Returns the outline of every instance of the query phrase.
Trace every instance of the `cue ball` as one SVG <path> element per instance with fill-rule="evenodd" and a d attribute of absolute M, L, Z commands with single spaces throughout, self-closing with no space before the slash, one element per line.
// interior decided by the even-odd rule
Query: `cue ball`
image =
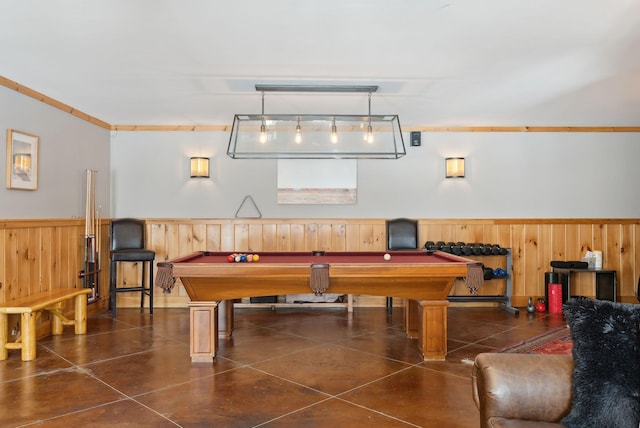
<path fill-rule="evenodd" d="M 384 260 L 388 260 L 387 261 L 391 259 L 391 255 L 387 253 L 385 254 L 384 255 Z"/>

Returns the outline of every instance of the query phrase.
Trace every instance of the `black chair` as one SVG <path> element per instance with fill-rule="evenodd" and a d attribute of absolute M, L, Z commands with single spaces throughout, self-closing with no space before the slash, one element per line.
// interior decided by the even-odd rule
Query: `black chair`
<path fill-rule="evenodd" d="M 413 219 L 403 218 L 396 218 L 398 219 L 386 220 L 387 250 L 391 251 L 400 250 L 415 250 L 419 248 L 418 239 L 418 221 Z M 393 303 L 393 297 L 387 297 L 386 302 L 386 306 L 389 312 L 392 313 Z"/>
<path fill-rule="evenodd" d="M 145 248 L 145 222 L 141 220 L 129 218 L 111 220 L 110 225 L 110 255 L 111 259 L 110 266 L 110 299 L 109 306 L 114 319 L 116 315 L 116 297 L 117 293 L 126 292 L 141 292 L 141 300 L 140 307 L 144 309 L 144 298 L 145 294 L 149 296 L 149 308 L 150 314 L 153 314 L 153 268 L 155 256 L 155 252 Z M 118 287 L 117 276 L 117 264 L 120 262 L 141 263 L 142 278 L 140 285 L 132 286 Z M 149 267 L 149 288 L 145 287 L 146 265 L 148 261 Z"/>

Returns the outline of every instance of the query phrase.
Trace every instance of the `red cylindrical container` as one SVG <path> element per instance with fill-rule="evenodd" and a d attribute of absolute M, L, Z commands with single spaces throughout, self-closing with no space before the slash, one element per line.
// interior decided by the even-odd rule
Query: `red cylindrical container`
<path fill-rule="evenodd" d="M 548 309 L 549 313 L 562 313 L 562 285 L 555 283 L 549 283 L 548 286 Z"/>

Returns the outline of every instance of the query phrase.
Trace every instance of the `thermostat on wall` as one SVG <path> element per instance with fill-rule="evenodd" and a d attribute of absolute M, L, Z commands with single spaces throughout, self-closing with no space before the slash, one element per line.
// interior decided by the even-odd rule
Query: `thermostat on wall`
<path fill-rule="evenodd" d="M 410 134 L 410 145 L 413 146 L 420 146 L 421 144 L 421 132 L 417 131 L 411 131 Z"/>

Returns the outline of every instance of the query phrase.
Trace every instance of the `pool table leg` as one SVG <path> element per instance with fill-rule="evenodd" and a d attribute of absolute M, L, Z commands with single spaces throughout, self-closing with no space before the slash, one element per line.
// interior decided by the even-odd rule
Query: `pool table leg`
<path fill-rule="evenodd" d="M 218 346 L 218 306 L 219 302 L 213 301 L 209 302 L 203 301 L 189 302 L 190 314 L 190 352 L 192 363 L 203 362 L 212 362 L 216 355 Z"/>
<path fill-rule="evenodd" d="M 418 342 L 419 349 L 425 361 L 444 361 L 447 353 L 447 308 L 449 304 L 448 300 L 428 301 L 419 301 L 419 316 L 420 324 Z"/>
<path fill-rule="evenodd" d="M 419 305 L 418 301 L 410 299 L 404 299 L 404 324 L 405 332 L 408 338 L 415 339 L 419 337 L 420 326 L 419 313 Z"/>
<path fill-rule="evenodd" d="M 233 331 L 234 323 L 234 300 L 225 300 L 218 303 L 218 337 L 221 339 L 231 339 Z"/>

